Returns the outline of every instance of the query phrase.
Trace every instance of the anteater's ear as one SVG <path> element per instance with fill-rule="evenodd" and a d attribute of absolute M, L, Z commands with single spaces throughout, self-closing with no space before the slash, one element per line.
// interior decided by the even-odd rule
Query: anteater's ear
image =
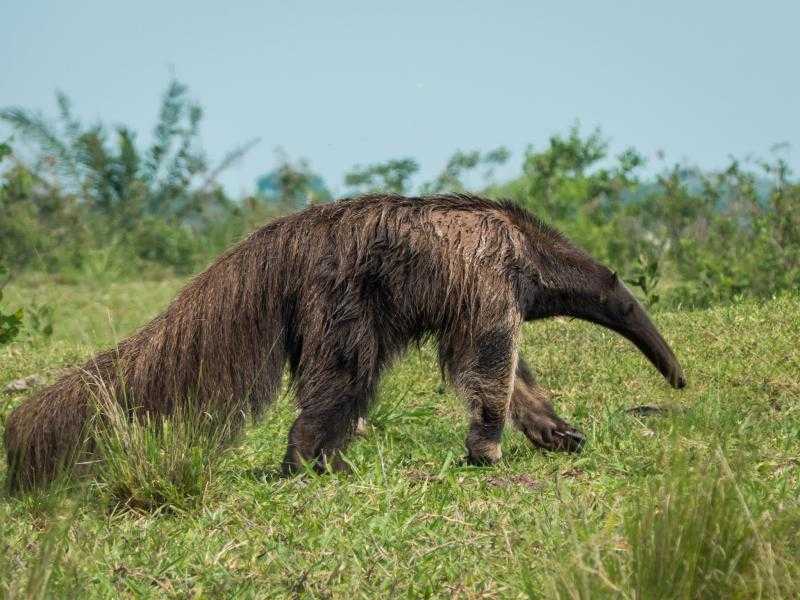
<path fill-rule="evenodd" d="M 617 284 L 619 280 L 618 276 L 616 271 L 611 271 L 610 274 L 609 278 L 609 282 L 612 286 Z"/>

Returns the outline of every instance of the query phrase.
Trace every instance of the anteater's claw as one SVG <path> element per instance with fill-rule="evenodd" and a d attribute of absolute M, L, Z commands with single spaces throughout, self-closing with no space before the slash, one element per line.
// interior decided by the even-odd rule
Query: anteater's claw
<path fill-rule="evenodd" d="M 585 444 L 586 440 L 585 436 L 578 430 L 571 428 L 565 431 L 553 430 L 555 450 L 558 450 L 572 452 L 580 452 Z"/>

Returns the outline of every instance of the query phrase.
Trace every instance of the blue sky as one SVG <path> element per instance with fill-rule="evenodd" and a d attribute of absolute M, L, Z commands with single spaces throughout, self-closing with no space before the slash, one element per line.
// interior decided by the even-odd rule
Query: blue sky
<path fill-rule="evenodd" d="M 155 121 L 159 96 L 173 70 L 205 108 L 203 140 L 213 157 L 254 136 L 263 142 L 222 179 L 231 192 L 251 190 L 256 177 L 273 167 L 278 145 L 294 158 L 305 157 L 335 190 L 342 191 L 341 174 L 350 166 L 406 156 L 418 158 L 426 174 L 434 174 L 455 149 L 487 149 L 503 144 L 514 152 L 509 170 L 515 169 L 527 144 L 542 147 L 551 133 L 563 132 L 578 119 L 587 130 L 600 125 L 616 151 L 631 144 L 653 159 L 662 150 L 670 161 L 683 159 L 710 168 L 723 165 L 728 156 L 768 156 L 773 143 L 788 142 L 794 147 L 788 156 L 793 167 L 800 171 L 800 80 L 798 76 L 800 1 L 542 2 L 404 1 L 271 2 L 99 1 L 64 2 L 29 0 L 5 3 L 0 12 L 0 106 L 20 105 L 54 114 L 54 89 L 62 89 L 72 98 L 77 113 L 86 120 L 130 124 L 145 142 Z"/>

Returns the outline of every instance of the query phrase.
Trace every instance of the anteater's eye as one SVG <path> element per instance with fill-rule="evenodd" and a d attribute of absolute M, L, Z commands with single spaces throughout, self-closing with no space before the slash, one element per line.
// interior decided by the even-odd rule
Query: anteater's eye
<path fill-rule="evenodd" d="M 633 303 L 629 303 L 624 307 L 623 314 L 626 316 L 630 315 L 633 312 L 635 308 L 635 304 Z"/>

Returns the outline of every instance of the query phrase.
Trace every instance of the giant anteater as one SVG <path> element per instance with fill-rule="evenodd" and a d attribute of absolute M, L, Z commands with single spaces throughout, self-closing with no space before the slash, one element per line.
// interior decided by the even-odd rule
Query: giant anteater
<path fill-rule="evenodd" d="M 536 446 L 556 450 L 578 450 L 584 436 L 557 416 L 517 350 L 522 322 L 560 315 L 578 317 L 611 329 L 631 340 L 675 388 L 686 384 L 680 364 L 639 303 L 613 272 L 570 243 L 565 237 L 518 206 L 467 195 L 443 195 L 419 198 L 373 195 L 316 206 L 270 222 L 222 255 L 183 289 L 164 312 L 113 349 L 105 351 L 25 401 L 9 415 L 5 435 L 11 489 L 44 483 L 92 449 L 92 422 L 98 389 L 111 390 L 131 415 L 170 415 L 182 402 L 257 415 L 274 399 L 287 363 L 300 412 L 290 431 L 284 469 L 291 472 L 307 461 L 321 469 L 343 467 L 340 452 L 371 404 L 380 375 L 411 344 L 430 337 L 437 343 L 440 367 L 470 410 L 467 456 L 471 463 L 494 463 L 501 457 L 500 434 L 508 417 Z"/>

